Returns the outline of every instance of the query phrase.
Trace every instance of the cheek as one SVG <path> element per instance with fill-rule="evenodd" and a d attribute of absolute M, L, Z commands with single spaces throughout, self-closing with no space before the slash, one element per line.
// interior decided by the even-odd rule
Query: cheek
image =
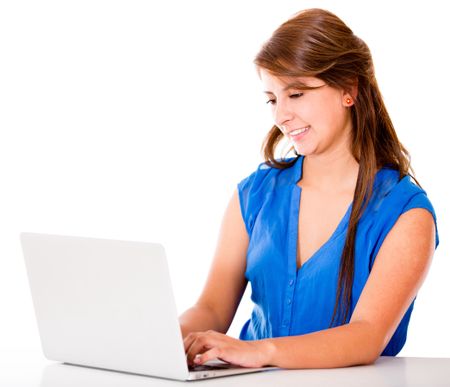
<path fill-rule="evenodd" d="M 334 95 L 312 94 L 307 96 L 298 106 L 297 112 L 300 118 L 308 124 L 318 127 L 326 126 L 335 121 L 334 118 L 336 114 L 336 100 Z"/>
<path fill-rule="evenodd" d="M 340 99 L 335 96 L 328 96 L 328 98 L 324 98 L 314 104 L 314 109 L 310 110 L 316 119 L 318 124 L 324 125 L 325 127 L 330 129 L 340 127 L 344 124 L 346 111 L 342 105 Z"/>
<path fill-rule="evenodd" d="M 309 103 L 305 103 L 299 104 L 299 105 L 296 110 L 297 115 L 305 124 L 312 125 L 317 122 L 321 115 L 320 108 L 317 104 L 308 102 Z"/>

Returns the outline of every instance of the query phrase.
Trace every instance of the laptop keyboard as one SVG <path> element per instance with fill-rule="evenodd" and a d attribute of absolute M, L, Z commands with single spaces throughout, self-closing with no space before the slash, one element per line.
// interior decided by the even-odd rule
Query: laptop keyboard
<path fill-rule="evenodd" d="M 217 370 L 230 369 L 243 368 L 240 366 L 228 363 L 216 363 L 214 364 L 207 364 L 201 365 L 189 366 L 189 371 L 204 371 Z"/>

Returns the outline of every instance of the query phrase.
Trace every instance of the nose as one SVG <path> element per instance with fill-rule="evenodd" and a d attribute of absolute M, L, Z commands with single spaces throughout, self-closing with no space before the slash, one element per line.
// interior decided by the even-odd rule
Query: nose
<path fill-rule="evenodd" d="M 279 101 L 276 105 L 273 113 L 274 115 L 275 124 L 284 131 L 284 127 L 288 125 L 288 123 L 292 120 L 294 115 L 293 112 L 288 103 Z"/>

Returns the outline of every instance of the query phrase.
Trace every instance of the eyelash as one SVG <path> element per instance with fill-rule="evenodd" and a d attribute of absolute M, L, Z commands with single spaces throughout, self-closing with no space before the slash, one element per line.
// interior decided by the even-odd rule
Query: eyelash
<path fill-rule="evenodd" d="M 296 93 L 289 96 L 292 98 L 298 98 L 302 96 L 304 94 L 302 93 Z M 274 104 L 276 101 L 273 99 L 271 99 L 266 102 L 268 104 Z"/>

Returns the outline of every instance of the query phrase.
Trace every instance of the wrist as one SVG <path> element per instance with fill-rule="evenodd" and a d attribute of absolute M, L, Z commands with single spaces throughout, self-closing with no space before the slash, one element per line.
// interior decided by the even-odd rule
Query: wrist
<path fill-rule="evenodd" d="M 275 360 L 276 346 L 273 340 L 274 339 L 261 339 L 263 340 L 259 340 L 261 347 L 261 352 L 263 355 L 263 366 L 271 366 L 275 365 Z"/>

